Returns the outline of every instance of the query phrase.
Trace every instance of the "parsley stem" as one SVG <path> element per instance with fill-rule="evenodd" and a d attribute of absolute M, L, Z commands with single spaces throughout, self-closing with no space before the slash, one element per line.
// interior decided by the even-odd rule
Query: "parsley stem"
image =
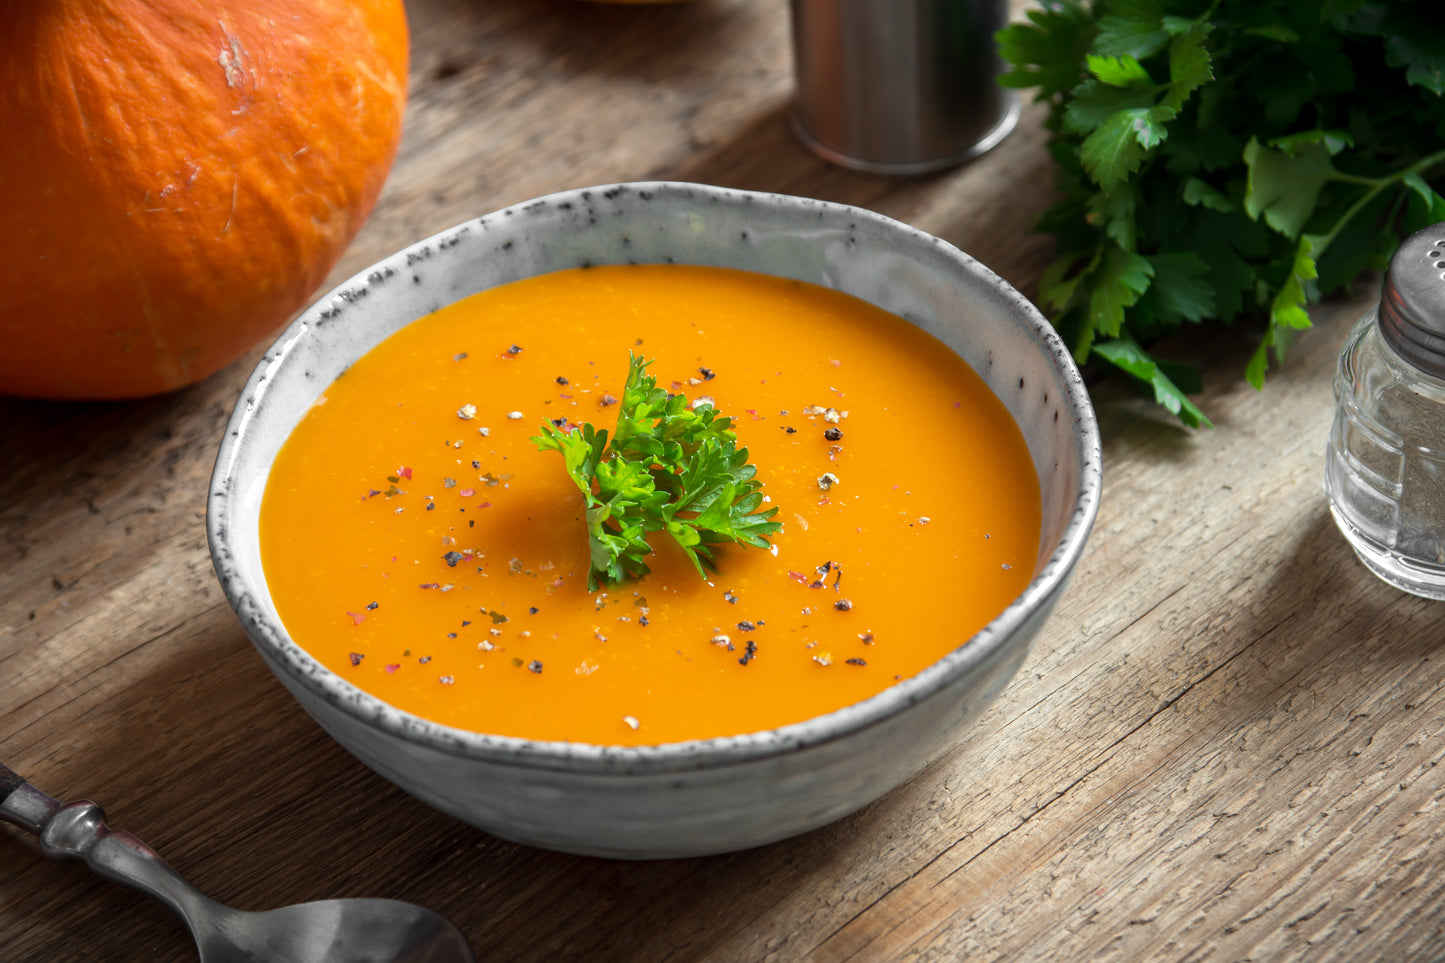
<path fill-rule="evenodd" d="M 1445 149 L 1427 156 L 1406 167 L 1380 178 L 1374 179 L 1362 178 L 1349 175 L 1338 174 L 1332 179 L 1353 183 L 1368 185 L 1369 189 L 1349 207 L 1328 232 L 1317 243 L 1313 253 L 1316 260 L 1356 214 L 1384 190 L 1401 182 L 1410 174 L 1419 174 L 1445 162 Z"/>

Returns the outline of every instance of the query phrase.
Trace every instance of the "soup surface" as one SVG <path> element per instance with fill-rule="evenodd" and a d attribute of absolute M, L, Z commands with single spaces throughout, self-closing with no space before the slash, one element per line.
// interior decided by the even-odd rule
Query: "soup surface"
<path fill-rule="evenodd" d="M 337 674 L 402 710 L 451 726 L 503 735 L 604 744 L 650 744 L 758 731 L 801 720 L 859 701 L 922 669 L 970 638 L 1026 586 L 1037 558 L 1040 523 L 1039 485 L 1016 423 L 971 369 L 934 337 L 860 300 L 812 285 L 726 269 L 655 265 L 582 268 L 549 274 L 487 290 L 410 324 L 359 360 L 320 396 L 282 448 L 268 482 L 261 513 L 262 557 L 270 591 L 289 635 Z M 556 451 L 538 451 L 529 440 L 554 418 L 612 429 L 631 351 L 648 358 L 660 387 L 713 402 L 732 422 L 782 527 L 768 548 L 718 547 L 715 571 L 705 580 L 664 535 L 654 536 L 650 576 L 588 591 L 589 554 L 582 496 Z"/>

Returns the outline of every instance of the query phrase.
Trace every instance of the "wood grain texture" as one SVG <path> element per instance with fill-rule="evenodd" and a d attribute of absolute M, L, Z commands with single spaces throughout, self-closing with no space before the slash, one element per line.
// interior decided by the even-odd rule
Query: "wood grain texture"
<path fill-rule="evenodd" d="M 766 848 L 707 859 L 628 864 L 566 856 L 509 845 L 430 810 L 357 764 L 307 718 L 256 658 L 213 579 L 203 533 L 204 500 L 219 433 L 260 349 L 207 382 L 168 397 L 111 406 L 0 401 L 0 758 L 53 796 L 93 798 L 210 894 L 247 909 L 353 894 L 425 903 L 456 921 L 485 960 L 1431 960 L 1445 956 L 1441 778 L 1445 630 L 1438 606 L 1391 591 L 1359 566 L 1329 520 L 1320 486 L 1335 347 L 1369 295 L 1315 310 L 1315 325 L 1261 393 L 1242 382 L 1251 333 L 1179 340 L 1172 350 L 1207 362 L 1204 404 L 1218 429 L 1191 433 L 1111 382 L 1094 391 L 1105 447 L 1104 506 L 1076 578 L 1013 685 L 960 746 L 919 778 L 836 825 Z M 555 190 L 620 180 L 674 178 L 804 194 L 868 206 L 948 238 L 1032 295 L 1051 246 L 1026 228 L 1049 201 L 1050 171 L 1037 107 L 999 149 L 952 173 L 905 181 L 831 168 L 802 149 L 785 127 L 792 74 L 785 5 L 741 0 L 644 7 L 524 0 L 412 0 L 412 96 L 400 158 L 374 215 L 332 278 L 337 281 L 391 251 L 477 214 Z M 194 959 L 185 930 L 158 903 L 39 856 L 33 841 L 8 830 L 0 841 L 0 959 L 15 961 Z"/>

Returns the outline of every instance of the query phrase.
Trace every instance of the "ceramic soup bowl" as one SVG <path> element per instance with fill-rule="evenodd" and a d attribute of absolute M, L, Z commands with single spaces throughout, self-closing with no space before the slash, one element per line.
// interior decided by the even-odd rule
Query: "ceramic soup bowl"
<path fill-rule="evenodd" d="M 214 566 L 226 594 L 264 662 L 319 724 L 362 762 L 424 802 L 502 838 L 566 852 L 621 858 L 682 857 L 743 849 L 808 831 L 853 812 L 915 775 L 955 745 L 1012 677 L 1061 594 L 1083 550 L 1099 502 L 1102 456 L 1089 396 L 1065 347 L 1031 302 L 978 262 L 936 237 L 865 210 L 802 198 L 677 183 L 632 183 L 559 193 L 471 220 L 382 260 L 320 299 L 287 328 L 251 374 L 221 442 L 208 504 L 208 533 Z M 313 400 L 358 357 L 413 320 L 482 289 L 565 267 L 669 262 L 738 268 L 796 279 L 843 291 L 891 311 L 938 337 L 978 372 L 1021 427 L 1042 491 L 1042 530 L 1033 578 L 1004 611 L 925 670 L 859 703 L 801 722 L 746 735 L 637 747 L 538 741 L 458 730 L 398 710 L 329 671 L 288 636 L 268 592 L 259 546 L 258 517 L 272 459 Z"/>

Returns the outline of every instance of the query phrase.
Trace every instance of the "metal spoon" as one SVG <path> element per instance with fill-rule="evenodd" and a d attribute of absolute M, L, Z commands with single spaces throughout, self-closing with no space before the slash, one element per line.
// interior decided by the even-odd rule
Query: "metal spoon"
<path fill-rule="evenodd" d="M 0 763 L 0 818 L 39 836 L 42 852 L 55 859 L 82 859 L 99 875 L 157 897 L 186 922 L 198 946 L 201 963 L 264 963 L 476 963 L 463 936 L 441 916 L 408 903 L 378 899 L 345 899 L 304 903 L 264 912 L 243 912 L 218 903 L 196 890 L 144 843 L 128 833 L 110 831 L 98 806 L 85 800 L 61 805 Z"/>

